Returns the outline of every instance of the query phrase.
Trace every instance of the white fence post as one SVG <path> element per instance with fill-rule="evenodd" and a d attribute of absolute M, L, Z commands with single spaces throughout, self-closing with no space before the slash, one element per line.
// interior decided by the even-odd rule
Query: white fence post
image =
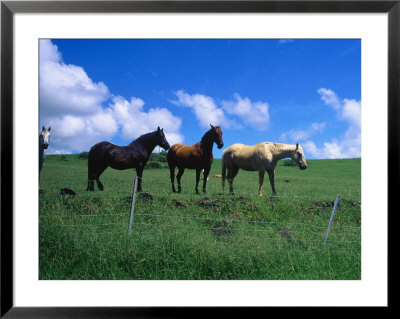
<path fill-rule="evenodd" d="M 138 177 L 136 176 L 135 178 L 133 190 L 132 197 L 131 209 L 130 216 L 129 226 L 128 233 L 130 236 L 132 229 L 133 217 L 134 213 L 135 203 L 138 180 Z"/>
<path fill-rule="evenodd" d="M 324 246 L 325 246 L 328 239 L 329 233 L 332 223 L 338 204 L 339 200 L 339 195 L 338 195 L 335 201 L 334 205 L 330 219 L 327 231 L 324 242 Z"/>

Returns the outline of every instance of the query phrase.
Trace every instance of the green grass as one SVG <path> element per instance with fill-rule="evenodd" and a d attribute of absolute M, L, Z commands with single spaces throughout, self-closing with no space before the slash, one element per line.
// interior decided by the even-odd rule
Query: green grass
<path fill-rule="evenodd" d="M 87 160 L 76 155 L 60 155 L 46 156 L 41 176 L 39 201 L 40 209 L 39 277 L 43 280 L 56 279 L 94 279 L 98 280 L 155 279 L 225 280 L 248 279 L 295 280 L 299 279 L 330 280 L 361 280 L 361 159 L 325 160 L 310 160 L 308 169 L 304 171 L 281 162 L 277 165 L 275 183 L 278 196 L 270 198 L 271 190 L 267 176 L 264 183 L 264 196 L 258 197 L 258 173 L 240 171 L 234 182 L 235 195 L 222 193 L 221 180 L 211 176 L 221 173 L 221 163 L 218 159 L 214 161 L 207 186 L 208 195 L 194 195 L 195 174 L 194 170 L 186 170 L 182 178 L 182 194 L 172 194 L 168 169 L 144 169 L 143 191 L 151 195 L 152 199 L 137 195 L 132 233 L 128 237 L 128 229 L 132 190 L 135 170 L 118 171 L 108 168 L 101 177 L 105 191 L 86 192 L 87 176 Z M 332 209 L 332 204 L 338 194 L 340 198 L 340 207 L 336 213 L 327 245 L 323 244 Z M 64 198 L 58 194 L 63 187 L 72 188 L 78 195 L 74 198 Z"/>

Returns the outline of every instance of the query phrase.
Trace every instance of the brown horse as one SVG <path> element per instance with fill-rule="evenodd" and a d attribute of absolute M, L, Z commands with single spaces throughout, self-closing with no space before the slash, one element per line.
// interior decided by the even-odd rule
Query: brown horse
<path fill-rule="evenodd" d="M 99 179 L 100 176 L 108 166 L 118 170 L 123 170 L 131 168 L 136 168 L 137 176 L 139 177 L 137 190 L 142 191 L 141 185 L 143 170 L 152 152 L 157 145 L 162 147 L 166 150 L 168 150 L 170 146 L 165 137 L 163 130 L 158 127 L 156 131 L 142 135 L 130 144 L 127 146 L 117 146 L 109 142 L 105 141 L 95 144 L 90 150 L 88 158 L 88 181 L 87 190 L 94 191 L 94 181 L 96 180 L 99 190 L 105 189 Z"/>
<path fill-rule="evenodd" d="M 195 190 L 198 194 L 198 186 L 201 170 L 204 169 L 203 192 L 206 193 L 206 188 L 207 178 L 210 171 L 213 160 L 212 147 L 215 142 L 220 150 L 224 146 L 222 135 L 221 126 L 214 126 L 210 124 L 211 129 L 205 133 L 200 142 L 197 143 L 191 146 L 182 144 L 176 144 L 172 146 L 167 155 L 168 165 L 170 169 L 170 175 L 172 186 L 172 191 L 176 192 L 174 184 L 175 171 L 175 167 L 178 167 L 177 181 L 178 183 L 178 193 L 182 191 L 181 184 L 181 178 L 184 172 L 185 168 L 196 170 L 196 183 Z"/>

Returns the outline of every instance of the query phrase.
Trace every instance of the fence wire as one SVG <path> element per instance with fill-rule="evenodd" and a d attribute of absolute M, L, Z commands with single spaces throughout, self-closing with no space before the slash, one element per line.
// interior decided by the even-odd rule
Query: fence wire
<path fill-rule="evenodd" d="M 144 196 L 139 196 L 136 202 L 135 212 L 133 222 L 133 231 L 142 234 L 159 236 L 163 232 L 179 227 L 179 231 L 186 229 L 196 229 L 210 232 L 217 228 L 219 223 L 226 223 L 218 228 L 231 228 L 237 234 L 239 233 L 244 238 L 249 234 L 259 233 L 276 235 L 271 237 L 265 237 L 265 240 L 279 240 L 279 236 L 285 236 L 284 231 L 289 231 L 291 236 L 300 240 L 305 243 L 322 243 L 327 227 L 304 222 L 291 222 L 276 220 L 266 220 L 258 217 L 254 220 L 229 216 L 222 216 L 215 213 L 212 206 L 204 208 L 207 214 L 200 216 L 187 211 L 187 207 L 177 207 L 175 211 L 183 210 L 183 215 L 179 212 L 175 215 L 160 213 L 170 210 L 172 201 L 177 200 L 181 202 L 198 201 L 204 198 L 220 198 L 234 203 L 247 198 L 269 201 L 285 199 L 314 201 L 328 198 L 330 204 L 337 195 L 300 195 L 293 192 L 275 195 L 271 200 L 269 193 L 269 184 L 264 183 L 264 195 L 261 199 L 257 193 L 258 183 L 255 179 L 255 192 L 251 193 L 242 191 L 238 182 L 235 188 L 235 196 L 229 195 L 227 191 L 229 187 L 227 181 L 225 187 L 225 193 L 222 192 L 221 179 L 210 177 L 207 183 L 207 195 L 202 193 L 203 178 L 199 182 L 199 197 L 194 196 L 194 181 L 190 178 L 182 179 L 183 190 L 181 194 L 172 193 L 171 182 L 157 179 L 152 179 L 144 177 L 141 181 L 144 194 L 151 194 L 152 201 L 146 200 Z M 57 196 L 74 212 L 60 214 L 50 221 L 40 217 L 40 226 L 43 231 L 49 228 L 68 228 L 69 232 L 74 232 L 73 228 L 85 228 L 85 233 L 102 234 L 114 234 L 125 233 L 128 229 L 130 205 L 132 194 L 133 182 L 132 177 L 122 178 L 105 177 L 101 180 L 106 190 L 93 192 L 86 191 L 87 180 L 65 179 L 61 180 L 42 180 L 39 191 L 40 196 Z M 360 243 L 354 247 L 341 247 L 342 250 L 360 250 L 361 225 L 336 225 L 334 222 L 329 241 L 347 245 Z M 100 205 L 103 198 L 114 198 L 119 197 L 125 201 L 120 206 L 127 212 L 86 213 L 79 211 L 79 204 L 74 208 L 74 200 L 78 199 L 83 203 L 99 201 Z M 61 189 L 69 188 L 76 193 L 72 196 L 62 195 Z M 165 175 L 169 180 L 169 172 L 160 169 L 159 175 Z M 349 234 L 358 240 L 344 240 Z M 332 208 L 328 206 L 322 207 L 327 213 Z M 107 193 L 107 189 L 112 189 L 112 195 Z M 361 201 L 354 203 L 361 205 Z M 105 230 L 109 226 L 114 228 Z M 156 207 L 152 204 L 157 201 Z M 142 230 L 148 230 L 144 234 Z M 208 221 L 209 225 L 205 225 Z"/>
<path fill-rule="evenodd" d="M 165 195 L 167 196 L 172 194 L 172 188 L 168 173 L 164 170 L 160 170 L 159 179 L 149 178 L 145 177 L 141 178 L 143 192 L 155 192 L 160 195 Z M 86 190 L 88 180 L 83 178 L 78 180 L 76 179 L 63 178 L 62 180 L 49 180 L 41 181 L 41 185 L 51 188 L 55 191 L 59 191 L 63 188 L 69 188 L 75 190 L 81 196 L 92 196 L 92 192 Z M 121 178 L 114 177 L 102 177 L 101 181 L 104 187 L 104 191 L 101 196 L 107 196 L 107 190 L 112 189 L 114 194 L 126 194 L 131 195 L 133 182 L 136 176 L 132 176 Z M 278 194 L 274 195 L 275 198 L 306 199 L 321 199 L 334 200 L 338 192 L 332 192 L 332 194 L 300 195 L 301 189 L 295 189 L 288 192 L 284 193 L 278 189 Z M 209 177 L 206 189 L 207 191 L 206 196 L 220 196 L 222 195 L 229 196 L 229 184 L 226 180 L 224 192 L 222 188 L 222 182 L 220 178 Z M 190 176 L 183 175 L 181 184 L 183 189 L 179 196 L 193 196 L 195 193 L 195 180 Z M 239 178 L 234 185 L 234 194 L 237 196 L 246 196 L 258 198 L 258 176 L 254 181 L 254 192 L 244 191 Z M 263 197 L 269 197 L 271 194 L 271 189 L 268 181 L 264 181 L 263 192 Z M 202 187 L 203 185 L 203 178 L 201 178 L 198 187 L 199 194 L 203 195 Z M 94 187 L 96 191 L 98 190 L 96 182 L 94 180 Z M 346 198 L 346 194 L 341 192 L 342 198 Z M 355 196 L 360 199 L 362 195 L 359 193 Z M 177 182 L 176 177 L 174 182 L 177 190 Z M 362 201 L 358 200 L 359 204 Z"/>

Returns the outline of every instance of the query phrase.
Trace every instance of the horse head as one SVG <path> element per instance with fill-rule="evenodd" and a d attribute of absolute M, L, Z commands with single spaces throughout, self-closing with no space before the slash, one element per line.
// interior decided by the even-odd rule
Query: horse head
<path fill-rule="evenodd" d="M 214 126 L 210 124 L 212 133 L 211 137 L 214 143 L 215 142 L 217 145 L 218 149 L 220 149 L 224 146 L 223 137 L 222 139 L 223 132 L 222 134 L 221 126 Z"/>
<path fill-rule="evenodd" d="M 42 130 L 42 132 L 40 134 L 40 138 L 41 146 L 45 149 L 47 149 L 49 145 L 50 139 L 51 134 L 50 133 L 51 128 L 50 125 L 48 129 L 46 129 L 43 125 Z"/>
<path fill-rule="evenodd" d="M 162 128 L 161 130 L 160 127 L 158 127 L 156 133 L 156 135 L 158 139 L 157 145 L 158 145 L 166 150 L 167 150 L 171 147 L 170 146 L 168 142 L 166 139 L 165 135 Z"/>
<path fill-rule="evenodd" d="M 295 149 L 291 158 L 297 164 L 301 170 L 303 170 L 307 168 L 307 164 L 302 147 L 297 143 L 296 145 L 296 149 Z"/>

